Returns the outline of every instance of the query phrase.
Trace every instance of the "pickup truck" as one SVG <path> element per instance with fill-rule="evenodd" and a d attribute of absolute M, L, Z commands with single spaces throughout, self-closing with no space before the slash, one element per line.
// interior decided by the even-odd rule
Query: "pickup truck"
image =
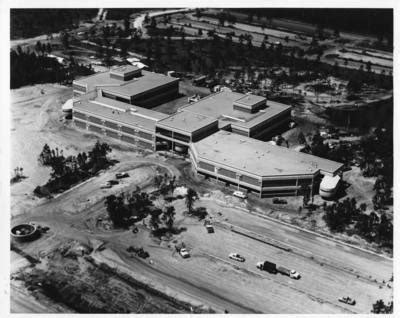
<path fill-rule="evenodd" d="M 237 253 L 230 253 L 229 256 L 229 258 L 240 262 L 244 262 L 245 260 L 246 259 Z"/>
<path fill-rule="evenodd" d="M 282 273 L 280 274 L 286 275 L 293 279 L 300 279 L 301 276 L 300 275 L 297 271 L 293 270 L 290 270 L 284 267 L 279 266 L 278 268 L 277 266 L 277 272 Z"/>
<path fill-rule="evenodd" d="M 263 262 L 258 262 L 256 266 L 257 266 L 258 269 L 266 271 L 273 274 L 276 274 L 277 272 L 276 264 L 271 262 L 265 261 Z"/>

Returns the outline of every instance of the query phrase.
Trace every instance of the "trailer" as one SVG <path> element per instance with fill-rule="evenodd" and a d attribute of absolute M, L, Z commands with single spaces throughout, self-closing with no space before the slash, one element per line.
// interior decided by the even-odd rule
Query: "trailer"
<path fill-rule="evenodd" d="M 277 272 L 276 264 L 271 262 L 265 261 L 263 262 L 258 262 L 256 266 L 257 266 L 258 269 L 266 271 L 273 274 L 276 274 Z"/>

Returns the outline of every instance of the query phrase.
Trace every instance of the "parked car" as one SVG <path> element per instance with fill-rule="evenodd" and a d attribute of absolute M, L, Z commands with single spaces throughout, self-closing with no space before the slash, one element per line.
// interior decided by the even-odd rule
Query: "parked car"
<path fill-rule="evenodd" d="M 229 256 L 229 258 L 240 262 L 244 262 L 245 260 L 246 259 L 237 253 L 230 253 Z"/>
<path fill-rule="evenodd" d="M 277 198 L 273 198 L 273 204 L 287 204 L 287 201 L 283 199 Z"/>
<path fill-rule="evenodd" d="M 122 172 L 118 173 L 115 175 L 117 179 L 119 179 L 129 177 L 129 174 L 126 172 Z"/>
<path fill-rule="evenodd" d="M 182 257 L 183 258 L 188 258 L 190 257 L 190 253 L 185 249 L 187 248 L 181 248 L 179 252 L 179 253 Z"/>
<path fill-rule="evenodd" d="M 233 195 L 240 198 L 245 199 L 247 198 L 247 195 L 241 191 L 235 191 L 234 190 Z"/>
<path fill-rule="evenodd" d="M 102 189 L 112 188 L 111 187 L 113 186 L 109 183 L 107 182 L 100 185 L 101 190 Z"/>
<path fill-rule="evenodd" d="M 340 298 L 339 297 L 338 301 L 341 302 L 351 305 L 355 305 L 356 303 L 357 302 L 353 299 L 347 296 L 347 297 L 344 296 Z"/>
<path fill-rule="evenodd" d="M 119 181 L 115 180 L 110 180 L 106 182 L 111 185 L 111 186 L 119 184 Z"/>

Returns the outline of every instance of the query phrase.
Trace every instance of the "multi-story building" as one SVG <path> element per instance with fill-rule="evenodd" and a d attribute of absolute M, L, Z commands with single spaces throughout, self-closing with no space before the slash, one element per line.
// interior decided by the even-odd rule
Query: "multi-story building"
<path fill-rule="evenodd" d="M 271 101 L 267 101 L 264 97 L 227 91 L 223 91 L 208 96 L 194 103 L 181 107 L 182 111 L 203 115 L 209 117 L 218 119 L 220 129 L 231 131 L 238 134 L 259 139 L 277 132 L 279 128 L 284 126 L 286 130 L 291 119 L 291 106 Z"/>
<path fill-rule="evenodd" d="M 74 97 L 79 98 L 81 95 L 97 91 L 97 95 L 137 106 L 150 108 L 176 98 L 179 92 L 179 79 L 143 70 L 130 65 L 112 68 L 109 72 L 98 73 L 78 80 L 73 81 L 73 87 Z"/>
<path fill-rule="evenodd" d="M 144 108 L 131 105 L 102 97 L 98 97 L 92 100 L 81 100 L 74 103 L 73 112 L 73 121 L 76 127 L 108 136 L 130 144 L 138 146 L 147 149 L 155 150 L 155 127 L 157 122 L 169 116 L 165 114 Z"/>
<path fill-rule="evenodd" d="M 178 80 L 158 74 L 142 71 L 140 77 L 137 69 L 130 67 L 113 69 L 108 73 L 102 73 L 74 82 L 74 93 L 79 95 L 79 100 L 73 104 L 73 121 L 76 127 L 111 137 L 130 144 L 151 150 L 170 150 L 189 155 L 195 171 L 200 175 L 255 193 L 261 197 L 295 195 L 306 185 L 312 192 L 319 183 L 321 176 L 337 176 L 344 166 L 339 163 L 272 145 L 255 139 L 275 133 L 277 128 L 288 125 L 290 118 L 291 106 L 269 101 L 260 96 L 223 91 L 206 97 L 196 102 L 183 106 L 176 114 L 168 115 L 146 108 L 155 100 L 159 101 L 178 92 Z"/>
<path fill-rule="evenodd" d="M 243 190 L 253 192 L 261 197 L 297 195 L 304 185 L 312 191 L 319 181 L 320 176 L 333 176 L 339 174 L 343 167 L 340 163 L 273 145 L 251 138 L 225 131 L 219 131 L 203 139 L 190 145 L 189 155 L 194 169 L 198 174 L 222 182 L 227 185 L 231 185 Z"/>

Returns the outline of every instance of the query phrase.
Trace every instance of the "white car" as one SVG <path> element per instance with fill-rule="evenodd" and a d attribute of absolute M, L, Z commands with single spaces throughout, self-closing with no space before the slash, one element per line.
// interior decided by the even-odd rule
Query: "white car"
<path fill-rule="evenodd" d="M 181 250 L 180 248 L 179 254 L 180 254 L 182 258 L 188 258 L 190 257 L 190 253 L 185 249 L 187 248 L 182 248 Z"/>
<path fill-rule="evenodd" d="M 291 270 L 290 273 L 290 278 L 296 279 L 300 279 L 301 276 L 300 275 L 297 271 L 293 270 Z"/>
<path fill-rule="evenodd" d="M 245 260 L 246 259 L 237 253 L 230 253 L 229 256 L 229 258 L 240 262 L 244 262 Z"/>
<path fill-rule="evenodd" d="M 235 191 L 234 190 L 233 195 L 240 198 L 245 199 L 247 198 L 247 195 L 241 191 Z"/>

